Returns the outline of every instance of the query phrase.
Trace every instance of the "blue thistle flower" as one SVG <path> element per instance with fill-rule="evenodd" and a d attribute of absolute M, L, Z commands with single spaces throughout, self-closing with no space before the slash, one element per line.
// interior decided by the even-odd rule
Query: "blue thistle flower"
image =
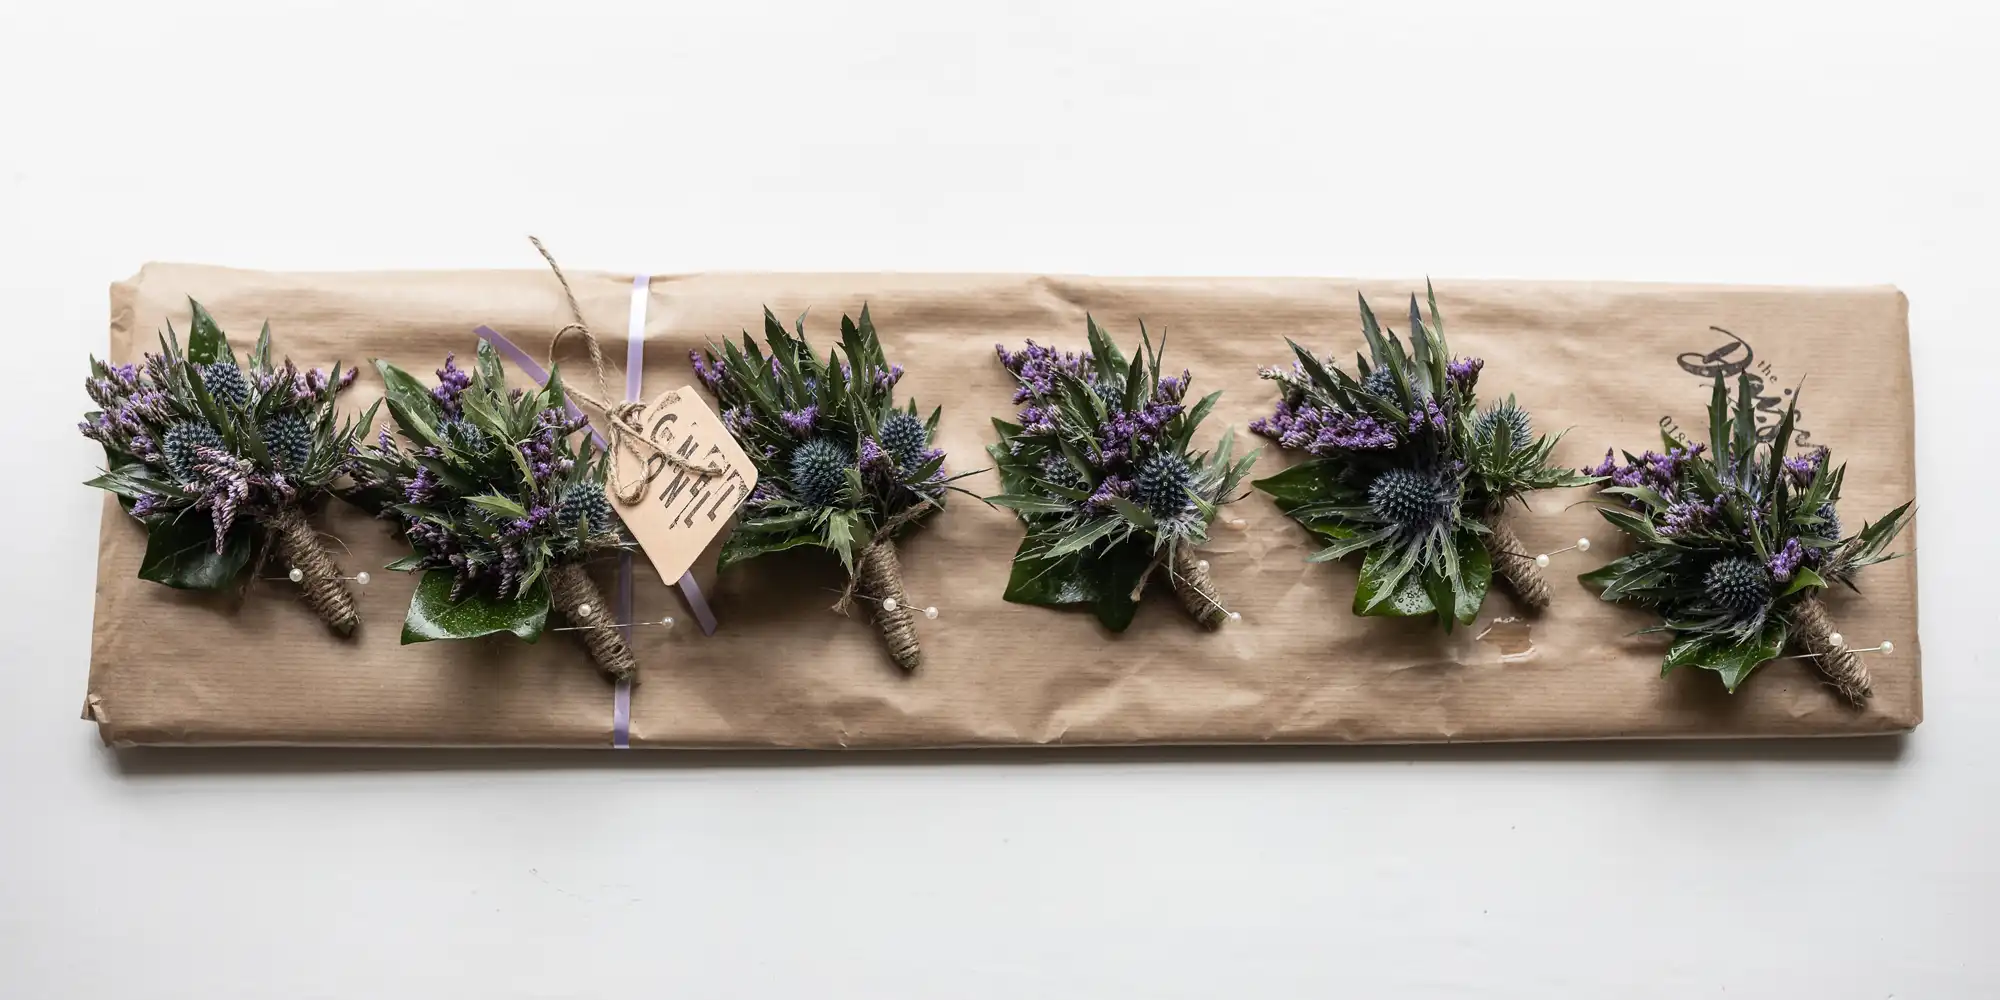
<path fill-rule="evenodd" d="M 203 367 L 201 371 L 202 385 L 216 401 L 238 408 L 247 406 L 250 400 L 251 388 L 241 369 L 232 361 L 222 360 Z"/>
<path fill-rule="evenodd" d="M 1747 618 L 1763 608 L 1770 599 L 1770 580 L 1765 567 L 1752 558 L 1732 557 L 1719 560 L 1710 566 L 1704 577 L 1704 593 L 1710 605 L 1734 617 Z"/>
<path fill-rule="evenodd" d="M 1511 399 L 1488 409 L 1479 414 L 1474 427 L 1475 439 L 1483 447 L 1489 444 L 1497 433 L 1506 433 L 1510 442 L 1510 449 L 1524 447 L 1533 441 L 1532 423 L 1527 412 L 1519 408 Z"/>
<path fill-rule="evenodd" d="M 1457 502 L 1457 491 L 1436 476 L 1409 469 L 1393 468 L 1383 472 L 1369 485 L 1368 496 L 1370 506 L 1378 516 L 1412 533 L 1427 529 L 1453 515 Z"/>
<path fill-rule="evenodd" d="M 899 470 L 907 471 L 921 465 L 921 457 L 929 445 L 928 436 L 923 422 L 909 412 L 897 411 L 883 421 L 880 427 L 880 444 L 895 461 Z"/>
<path fill-rule="evenodd" d="M 1363 389 L 1371 394 L 1392 400 L 1396 399 L 1396 383 L 1394 375 L 1386 366 L 1379 366 L 1372 369 L 1361 381 Z"/>
<path fill-rule="evenodd" d="M 1043 479 L 1060 487 L 1073 490 L 1086 490 L 1088 485 L 1080 472 L 1061 454 L 1051 454 L 1044 457 L 1040 465 L 1040 469 Z"/>
<path fill-rule="evenodd" d="M 283 411 L 266 421 L 261 429 L 262 440 L 269 455 L 280 468 L 295 472 L 303 468 L 310 458 L 314 434 L 311 424 L 297 411 Z"/>
<path fill-rule="evenodd" d="M 809 506 L 822 507 L 835 505 L 846 486 L 846 470 L 854 465 L 854 455 L 837 442 L 824 438 L 817 438 L 801 445 L 793 451 L 790 461 L 790 478 L 795 494 L 801 502 Z"/>
<path fill-rule="evenodd" d="M 209 424 L 192 421 L 183 421 L 168 427 L 162 442 L 162 457 L 167 470 L 178 480 L 185 483 L 195 481 L 200 460 L 199 451 L 203 449 L 225 450 L 225 445 L 221 435 Z"/>
<path fill-rule="evenodd" d="M 1842 526 L 1834 504 L 1829 502 L 1822 505 L 1816 512 L 1817 516 L 1823 519 L 1823 523 L 1812 528 L 1818 536 L 1830 540 L 1839 540 L 1842 536 Z"/>
<path fill-rule="evenodd" d="M 1181 454 L 1162 451 L 1152 455 L 1142 464 L 1134 486 L 1134 495 L 1137 502 L 1158 518 L 1167 518 L 1181 514 L 1195 506 L 1188 493 L 1194 481 L 1194 472 Z"/>
<path fill-rule="evenodd" d="M 558 501 L 555 511 L 557 522 L 566 534 L 574 534 L 580 522 L 587 522 L 591 536 L 612 532 L 617 522 L 615 510 L 599 484 L 590 480 L 575 482 L 567 488 Z"/>

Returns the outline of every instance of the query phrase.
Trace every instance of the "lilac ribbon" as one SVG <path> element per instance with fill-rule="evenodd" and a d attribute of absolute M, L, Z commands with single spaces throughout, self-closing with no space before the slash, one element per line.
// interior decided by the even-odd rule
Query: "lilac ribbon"
<path fill-rule="evenodd" d="M 625 397 L 627 401 L 641 401 L 645 320 L 650 276 L 640 275 L 634 278 L 627 345 Z M 546 385 L 548 373 L 529 355 L 496 331 L 482 325 L 474 331 L 539 384 Z M 619 626 L 629 646 L 632 642 L 633 594 L 633 558 L 631 552 L 620 552 L 617 616 L 624 623 Z M 631 681 L 621 680 L 616 685 L 614 693 L 612 746 L 619 749 L 629 749 L 631 709 Z M 713 635 L 716 622 L 696 580 L 690 572 L 683 575 L 677 585 L 705 635 Z M 584 415 L 573 402 L 566 400 L 567 409 L 573 418 L 582 419 Z M 590 433 L 600 447 L 609 447 L 603 435 L 593 426 Z"/>

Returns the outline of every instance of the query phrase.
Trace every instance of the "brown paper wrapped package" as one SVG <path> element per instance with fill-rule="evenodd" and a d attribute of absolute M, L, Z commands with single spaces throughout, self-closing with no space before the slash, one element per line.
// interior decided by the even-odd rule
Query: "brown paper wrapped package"
<path fill-rule="evenodd" d="M 1914 558 L 1865 570 L 1860 594 L 1834 592 L 1829 605 L 1854 646 L 1893 639 L 1895 656 L 1868 655 L 1875 695 L 1865 710 L 1845 708 L 1802 660 L 1767 663 L 1733 697 L 1703 670 L 1659 678 L 1660 639 L 1630 634 L 1653 622 L 1642 612 L 1603 604 L 1574 580 L 1625 549 L 1577 490 L 1535 494 L 1511 522 L 1531 552 L 1592 538 L 1592 550 L 1555 557 L 1552 607 L 1523 630 L 1510 594 L 1496 585 L 1477 624 L 1444 636 L 1429 622 L 1357 618 L 1350 613 L 1355 563 L 1306 564 L 1312 542 L 1258 493 L 1226 508 L 1206 551 L 1218 590 L 1243 619 L 1213 633 L 1199 628 L 1162 589 L 1148 595 L 1128 633 L 1109 634 L 1087 613 L 1008 604 L 1000 599 L 1021 532 L 1011 514 L 962 497 L 899 546 L 911 600 L 943 612 L 920 626 L 926 666 L 910 677 L 890 665 L 871 624 L 829 611 L 842 580 L 833 559 L 809 550 L 762 558 L 714 578 L 712 550 L 700 575 L 721 628 L 636 631 L 643 681 L 632 696 L 633 747 L 938 747 L 1024 745 L 1333 743 L 1880 734 L 1908 730 L 1922 718 Z M 354 640 L 331 638 L 285 581 L 255 581 L 241 598 L 188 594 L 137 579 L 143 532 L 108 499 L 103 521 L 87 714 L 113 744 L 295 744 L 608 747 L 613 691 L 570 635 L 398 645 L 413 578 L 379 569 L 401 553 L 383 524 L 335 502 L 320 515 L 346 571 L 373 570 Z M 1637 452 L 1657 445 L 1663 415 L 1702 438 L 1709 381 L 1693 371 L 1747 359 L 1773 399 L 1806 378 L 1799 426 L 1851 465 L 1841 516 L 1855 526 L 1914 495 L 1913 404 L 1904 297 L 1896 291 L 1448 281 L 1437 288 L 1452 349 L 1487 360 L 1479 392 L 1488 403 L 1515 393 L 1543 431 L 1571 428 L 1555 453 L 1562 464 L 1590 465 L 1611 445 Z M 652 279 L 645 335 L 645 392 L 691 383 L 688 349 L 759 325 L 762 306 L 786 318 L 802 313 L 821 348 L 836 342 L 838 317 L 869 304 L 889 355 L 909 369 L 899 392 L 946 409 L 938 437 L 955 471 L 985 467 L 991 417 L 1011 414 L 1011 385 L 993 347 L 1028 340 L 1080 348 L 1086 310 L 1124 343 L 1145 323 L 1202 392 L 1226 390 L 1197 444 L 1234 428 L 1239 448 L 1263 445 L 1243 428 L 1276 398 L 1256 368 L 1289 360 L 1284 337 L 1345 356 L 1359 348 L 1356 290 L 1393 318 L 1423 282 L 1307 279 L 1122 279 L 1027 276 L 709 274 Z M 304 364 L 361 363 L 365 372 L 344 403 L 358 412 L 381 390 L 366 361 L 380 356 L 419 374 L 474 351 L 473 327 L 487 323 L 537 355 L 569 315 L 547 271 L 292 274 L 153 264 L 112 288 L 111 356 L 132 361 L 197 297 L 242 347 L 268 317 L 278 350 Z M 571 274 L 582 311 L 612 358 L 622 357 L 632 283 L 625 275 Z M 678 596 L 640 561 L 634 613 L 691 620 Z M 1268 475 L 1296 458 L 1267 447 L 1253 475 Z M 582 350 L 562 359 L 573 379 L 585 376 Z M 964 485 L 994 493 L 990 471 Z"/>

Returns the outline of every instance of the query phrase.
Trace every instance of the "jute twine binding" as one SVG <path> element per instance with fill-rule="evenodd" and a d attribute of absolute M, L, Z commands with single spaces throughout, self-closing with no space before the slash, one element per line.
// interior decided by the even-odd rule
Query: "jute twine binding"
<path fill-rule="evenodd" d="M 637 683 L 638 666 L 635 658 L 622 636 L 601 592 L 580 563 L 570 562 L 557 565 L 549 573 L 552 603 L 576 626 L 593 659 L 601 669 L 615 680 Z"/>
<path fill-rule="evenodd" d="M 935 504 L 927 498 L 889 519 L 871 538 L 870 543 L 857 555 L 854 571 L 832 609 L 850 615 L 857 593 L 874 604 L 874 620 L 894 662 L 905 671 L 914 671 L 922 665 L 921 651 L 915 630 L 915 620 L 904 588 L 900 562 L 891 539 L 896 531 L 925 514 Z M 895 598 L 896 606 L 892 609 L 882 604 L 883 598 Z"/>
<path fill-rule="evenodd" d="M 1551 598 L 1550 588 L 1533 558 L 1524 551 L 1521 540 L 1506 522 L 1502 511 L 1493 510 L 1482 521 L 1489 529 L 1488 549 L 1496 571 L 1506 580 L 1529 612 L 1541 612 L 1549 606 Z"/>
<path fill-rule="evenodd" d="M 1808 596 L 1795 603 L 1790 612 L 1792 637 L 1810 653 L 1817 655 L 1813 662 L 1829 684 L 1849 703 L 1858 707 L 1865 704 L 1872 694 L 1869 674 L 1858 656 L 1843 645 L 1834 644 L 1831 637 L 1836 633 L 1832 619 L 1826 608 L 1817 598 Z"/>
<path fill-rule="evenodd" d="M 1175 547 L 1169 568 L 1169 575 L 1172 588 L 1185 609 L 1204 627 L 1211 630 L 1219 629 L 1228 617 L 1228 611 L 1222 604 L 1213 586 L 1208 569 L 1204 568 L 1191 547 L 1183 545 Z"/>
<path fill-rule="evenodd" d="M 268 524 L 274 533 L 281 554 L 303 574 L 301 586 L 305 601 L 332 630 L 342 636 L 351 636 L 359 623 L 355 604 L 339 569 L 300 509 L 295 506 L 283 506 L 270 516 Z"/>

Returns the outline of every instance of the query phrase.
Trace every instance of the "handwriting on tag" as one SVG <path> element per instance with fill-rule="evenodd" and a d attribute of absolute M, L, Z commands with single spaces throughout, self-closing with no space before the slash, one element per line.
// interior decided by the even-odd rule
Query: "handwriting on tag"
<path fill-rule="evenodd" d="M 644 482 L 647 486 L 637 504 L 624 505 L 607 485 L 607 495 L 664 583 L 676 583 L 726 525 L 757 484 L 755 465 L 693 387 L 683 387 L 657 396 L 636 418 L 658 450 L 639 443 L 616 449 L 617 481 L 626 484 Z"/>

